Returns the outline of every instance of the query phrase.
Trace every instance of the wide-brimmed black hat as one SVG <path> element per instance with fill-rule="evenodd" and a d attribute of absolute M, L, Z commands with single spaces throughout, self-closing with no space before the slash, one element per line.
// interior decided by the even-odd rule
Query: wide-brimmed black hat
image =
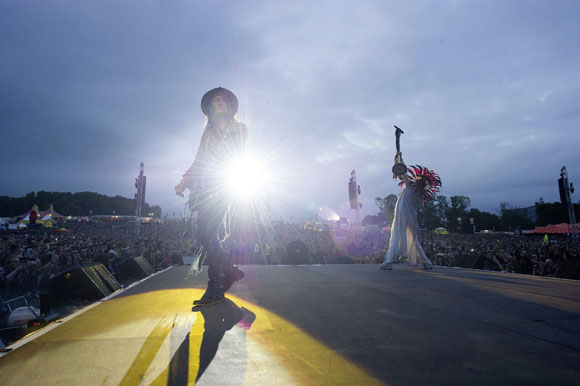
<path fill-rule="evenodd" d="M 226 99 L 229 111 L 233 115 L 237 114 L 238 108 L 238 100 L 234 93 L 227 89 L 219 87 L 206 92 L 202 98 L 201 103 L 201 108 L 203 113 L 207 116 L 209 116 L 211 110 L 210 105 L 214 97 L 218 96 L 222 96 Z"/>

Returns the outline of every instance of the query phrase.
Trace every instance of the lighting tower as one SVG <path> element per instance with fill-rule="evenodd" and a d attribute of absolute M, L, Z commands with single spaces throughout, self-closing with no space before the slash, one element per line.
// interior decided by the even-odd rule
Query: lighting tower
<path fill-rule="evenodd" d="M 575 217 L 574 207 L 571 198 L 571 194 L 574 193 L 574 189 L 573 184 L 568 182 L 567 168 L 564 165 L 561 169 L 560 177 L 558 180 L 559 191 L 562 204 L 565 205 L 568 211 L 569 223 L 571 226 L 571 233 L 576 237 L 578 236 L 578 232 L 577 225 Z"/>
<path fill-rule="evenodd" d="M 135 186 L 137 189 L 137 193 L 135 194 L 136 204 L 136 235 L 139 236 L 140 232 L 140 222 L 142 205 L 144 204 L 145 200 L 146 181 L 146 177 L 144 174 L 144 163 L 141 161 L 140 163 L 139 174 L 135 181 Z"/>
<path fill-rule="evenodd" d="M 349 196 L 350 208 L 355 211 L 355 224 L 359 226 L 360 216 L 360 209 L 362 208 L 362 204 L 358 203 L 358 196 L 360 195 L 361 191 L 360 185 L 357 185 L 356 178 L 356 173 L 354 169 L 351 173 L 350 179 L 348 185 Z"/>

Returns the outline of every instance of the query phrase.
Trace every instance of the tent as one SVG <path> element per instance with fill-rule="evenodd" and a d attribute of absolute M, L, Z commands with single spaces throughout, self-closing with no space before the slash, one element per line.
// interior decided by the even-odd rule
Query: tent
<path fill-rule="evenodd" d="M 51 204 L 47 210 L 43 211 L 40 212 L 40 217 L 45 217 L 46 215 L 50 215 L 52 218 L 53 219 L 65 218 L 66 217 L 57 212 L 53 209 L 53 205 Z"/>
<path fill-rule="evenodd" d="M 17 216 L 17 218 L 26 218 L 25 220 L 23 219 L 22 221 L 29 221 L 29 217 L 31 212 L 33 211 L 37 213 L 38 216 L 39 210 L 37 205 L 35 205 L 25 213 L 21 215 Z M 39 216 L 37 217 L 41 217 L 43 216 Z"/>
<path fill-rule="evenodd" d="M 57 212 L 53 209 L 53 205 L 51 204 L 48 209 L 40 212 L 37 205 L 33 206 L 30 210 L 23 214 L 17 217 L 29 217 L 30 213 L 32 210 L 36 211 L 39 219 L 43 218 L 47 215 L 49 215 L 54 219 L 64 218 L 66 217 Z M 29 221 L 29 218 L 26 218 L 28 219 L 22 221 Z"/>
<path fill-rule="evenodd" d="M 52 228 L 53 222 L 52 216 L 49 214 L 47 214 L 39 220 L 37 222 L 48 228 Z"/>
<path fill-rule="evenodd" d="M 533 230 L 525 233 L 528 234 L 567 234 L 572 233 L 572 226 L 566 223 L 563 223 L 555 225 L 550 224 L 546 226 L 538 226 Z M 580 230 L 580 223 L 577 224 L 577 231 Z"/>

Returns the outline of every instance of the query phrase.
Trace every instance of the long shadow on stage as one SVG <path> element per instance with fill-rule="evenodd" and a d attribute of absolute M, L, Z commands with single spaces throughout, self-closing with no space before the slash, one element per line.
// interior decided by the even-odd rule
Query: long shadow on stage
<path fill-rule="evenodd" d="M 195 380 L 198 381 L 214 358 L 218 350 L 219 345 L 227 331 L 232 329 L 235 325 L 240 324 L 245 330 L 249 329 L 257 316 L 249 310 L 243 307 L 238 307 L 235 303 L 227 298 L 223 303 L 209 307 L 193 307 L 192 311 L 202 313 L 204 320 L 204 330 L 199 357 L 199 369 Z M 175 371 L 175 380 L 184 379 L 179 376 L 179 371 Z M 187 358 L 182 359 L 176 358 L 182 363 L 188 364 Z M 176 382 L 172 384 L 180 385 L 185 383 Z M 172 373 L 170 369 L 170 379 L 172 379 Z M 188 354 L 189 350 L 182 350 Z"/>
<path fill-rule="evenodd" d="M 147 384 L 185 385 L 198 382 L 214 359 L 225 334 L 235 326 L 239 327 L 238 331 L 249 331 L 257 316 L 245 307 L 240 307 L 227 298 L 223 303 L 207 307 L 193 307 L 192 312 L 203 317 L 195 319 L 193 325 L 177 318 L 169 325 L 160 323 L 152 331 L 144 342 L 120 384 L 129 385 L 137 383 Z M 245 371 L 243 358 L 236 358 L 242 365 L 235 368 L 238 377 L 234 384 L 243 384 Z M 164 342 L 169 340 L 175 348 L 168 350 L 167 356 L 162 347 Z M 245 335 L 238 333 L 236 337 L 240 346 L 244 346 Z M 156 366 L 154 358 L 159 356 L 167 358 L 169 362 L 159 361 Z M 244 350 L 236 350 L 235 354 L 240 357 Z M 203 328 L 203 333 L 200 340 L 199 334 Z M 155 374 L 154 378 L 149 374 Z M 199 326 L 202 321 L 203 327 Z M 158 370 L 164 368 L 163 372 Z"/>

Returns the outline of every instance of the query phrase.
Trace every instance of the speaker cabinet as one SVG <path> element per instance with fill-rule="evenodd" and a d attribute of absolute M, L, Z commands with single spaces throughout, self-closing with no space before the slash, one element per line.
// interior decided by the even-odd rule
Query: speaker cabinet
<path fill-rule="evenodd" d="M 101 263 L 95 263 L 82 266 L 73 267 L 61 273 L 52 279 L 49 284 L 49 291 L 51 295 L 59 297 L 66 296 L 97 300 L 102 298 L 112 293 L 121 288 L 121 286 L 108 270 Z"/>
<path fill-rule="evenodd" d="M 154 273 L 155 269 L 151 265 L 143 256 L 137 256 L 139 257 L 129 258 L 124 260 L 114 266 L 115 271 L 119 273 L 123 278 L 129 277 L 141 279 L 146 277 Z"/>

